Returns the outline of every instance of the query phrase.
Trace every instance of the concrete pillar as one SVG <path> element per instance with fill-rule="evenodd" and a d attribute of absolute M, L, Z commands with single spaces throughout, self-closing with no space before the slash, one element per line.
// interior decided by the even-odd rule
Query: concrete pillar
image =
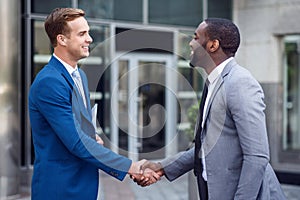
<path fill-rule="evenodd" d="M 0 59 L 0 124 L 0 199 L 17 194 L 19 189 L 20 177 L 19 175 L 20 157 L 20 100 L 20 52 L 20 27 L 21 17 L 20 6 L 21 2 L 18 0 L 0 0 L 0 42 L 1 46 Z"/>

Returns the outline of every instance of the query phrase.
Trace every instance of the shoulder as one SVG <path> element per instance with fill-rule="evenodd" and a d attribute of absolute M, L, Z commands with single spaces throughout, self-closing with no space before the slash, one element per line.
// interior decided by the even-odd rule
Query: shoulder
<path fill-rule="evenodd" d="M 252 100 L 250 99 L 264 99 L 264 93 L 262 88 L 258 81 L 254 78 L 252 74 L 246 69 L 237 64 L 233 66 L 223 78 L 226 95 L 227 102 L 234 102 L 234 104 L 239 101 L 248 102 Z"/>
<path fill-rule="evenodd" d="M 260 87 L 260 85 L 258 82 L 250 72 L 250 71 L 236 63 L 234 65 L 230 66 L 230 70 L 229 68 L 227 72 L 223 77 L 223 78 L 225 85 L 232 87 L 245 87 L 249 85 Z"/>
<path fill-rule="evenodd" d="M 40 93 L 47 94 L 52 94 L 58 92 L 58 90 L 65 90 L 68 86 L 67 82 L 60 72 L 53 66 L 48 64 L 37 74 L 32 84 L 30 89 L 31 93 L 37 93 L 42 94 Z"/>
<path fill-rule="evenodd" d="M 60 74 L 55 68 L 54 66 L 47 64 L 42 68 L 40 72 L 39 71 L 34 79 L 33 84 L 44 84 L 49 82 L 56 82 L 56 81 L 60 82 L 62 78 Z"/>

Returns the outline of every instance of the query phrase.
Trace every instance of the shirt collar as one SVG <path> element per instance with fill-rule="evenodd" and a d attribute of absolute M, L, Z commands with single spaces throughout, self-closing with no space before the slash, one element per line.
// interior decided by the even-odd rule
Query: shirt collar
<path fill-rule="evenodd" d="M 218 77 L 222 72 L 226 65 L 227 64 L 234 58 L 232 57 L 231 57 L 227 59 L 220 64 L 209 74 L 207 78 L 208 78 L 209 83 L 213 83 Z"/>
<path fill-rule="evenodd" d="M 77 64 L 75 68 L 72 67 L 72 66 L 65 62 L 56 55 L 53 53 L 53 56 L 61 62 L 71 76 L 72 78 L 72 73 L 77 70 L 78 70 Z"/>

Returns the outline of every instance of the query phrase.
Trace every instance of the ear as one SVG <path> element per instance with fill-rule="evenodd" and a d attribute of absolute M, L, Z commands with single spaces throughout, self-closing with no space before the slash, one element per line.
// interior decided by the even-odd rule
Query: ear
<path fill-rule="evenodd" d="M 207 43 L 207 45 L 209 52 L 213 53 L 214 52 L 218 50 L 220 46 L 219 40 L 215 39 L 210 41 Z"/>
<path fill-rule="evenodd" d="M 57 39 L 57 43 L 62 46 L 66 46 L 66 39 L 67 39 L 64 35 L 60 34 L 58 34 L 56 38 Z"/>

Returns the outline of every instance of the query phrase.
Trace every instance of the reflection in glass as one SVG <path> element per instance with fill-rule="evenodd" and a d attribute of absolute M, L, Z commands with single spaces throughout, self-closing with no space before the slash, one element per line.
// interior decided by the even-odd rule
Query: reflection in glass
<path fill-rule="evenodd" d="M 109 1 L 105 0 L 79 0 L 78 2 L 79 8 L 83 9 L 85 12 L 87 17 L 93 18 L 112 19 L 113 19 L 113 7 L 114 1 L 112 0 Z"/>
<path fill-rule="evenodd" d="M 139 107 L 139 124 L 143 127 L 139 134 L 141 134 L 142 142 L 141 140 L 142 145 L 141 146 L 140 153 L 144 153 L 156 151 L 161 149 L 165 144 L 165 120 L 166 115 L 165 100 L 165 90 L 168 88 L 165 88 L 166 64 L 163 62 L 151 62 L 141 61 L 138 63 L 139 69 L 139 100 L 140 98 Z M 163 150 L 158 152 L 160 153 L 155 154 L 151 154 L 152 157 L 157 156 L 157 158 L 161 158 L 164 154 Z"/>
<path fill-rule="evenodd" d="M 284 41 L 285 41 L 286 66 L 285 93 L 286 91 L 285 100 L 285 111 L 286 125 L 284 133 L 283 144 L 283 148 L 286 150 L 300 150 L 300 129 L 299 125 L 300 117 L 300 105 L 299 107 L 300 95 L 300 69 L 299 71 L 300 65 L 299 55 L 300 49 L 300 35 L 296 36 L 286 36 Z"/>
<path fill-rule="evenodd" d="M 194 129 L 198 112 L 198 99 L 200 99 L 203 88 L 203 84 L 204 82 L 203 77 L 199 71 L 195 69 L 191 68 L 189 64 L 190 60 L 191 49 L 190 48 L 189 43 L 193 37 L 193 32 L 181 32 L 178 36 L 178 44 L 179 48 L 178 59 L 178 71 L 183 78 L 178 78 L 178 97 L 180 100 L 180 104 L 181 108 L 177 110 L 179 111 L 178 116 L 181 116 L 178 126 L 180 131 L 184 133 L 189 141 L 192 141 L 194 138 Z"/>
<path fill-rule="evenodd" d="M 42 21 L 34 21 L 33 23 L 34 31 L 33 29 L 34 35 L 33 33 L 34 41 L 33 39 L 34 45 L 33 43 L 34 53 L 33 58 L 34 62 L 32 72 L 33 70 L 33 77 L 37 76 L 36 75 L 44 66 L 49 60 L 53 51 L 50 42 L 46 33 L 44 29 L 44 22 Z"/>

